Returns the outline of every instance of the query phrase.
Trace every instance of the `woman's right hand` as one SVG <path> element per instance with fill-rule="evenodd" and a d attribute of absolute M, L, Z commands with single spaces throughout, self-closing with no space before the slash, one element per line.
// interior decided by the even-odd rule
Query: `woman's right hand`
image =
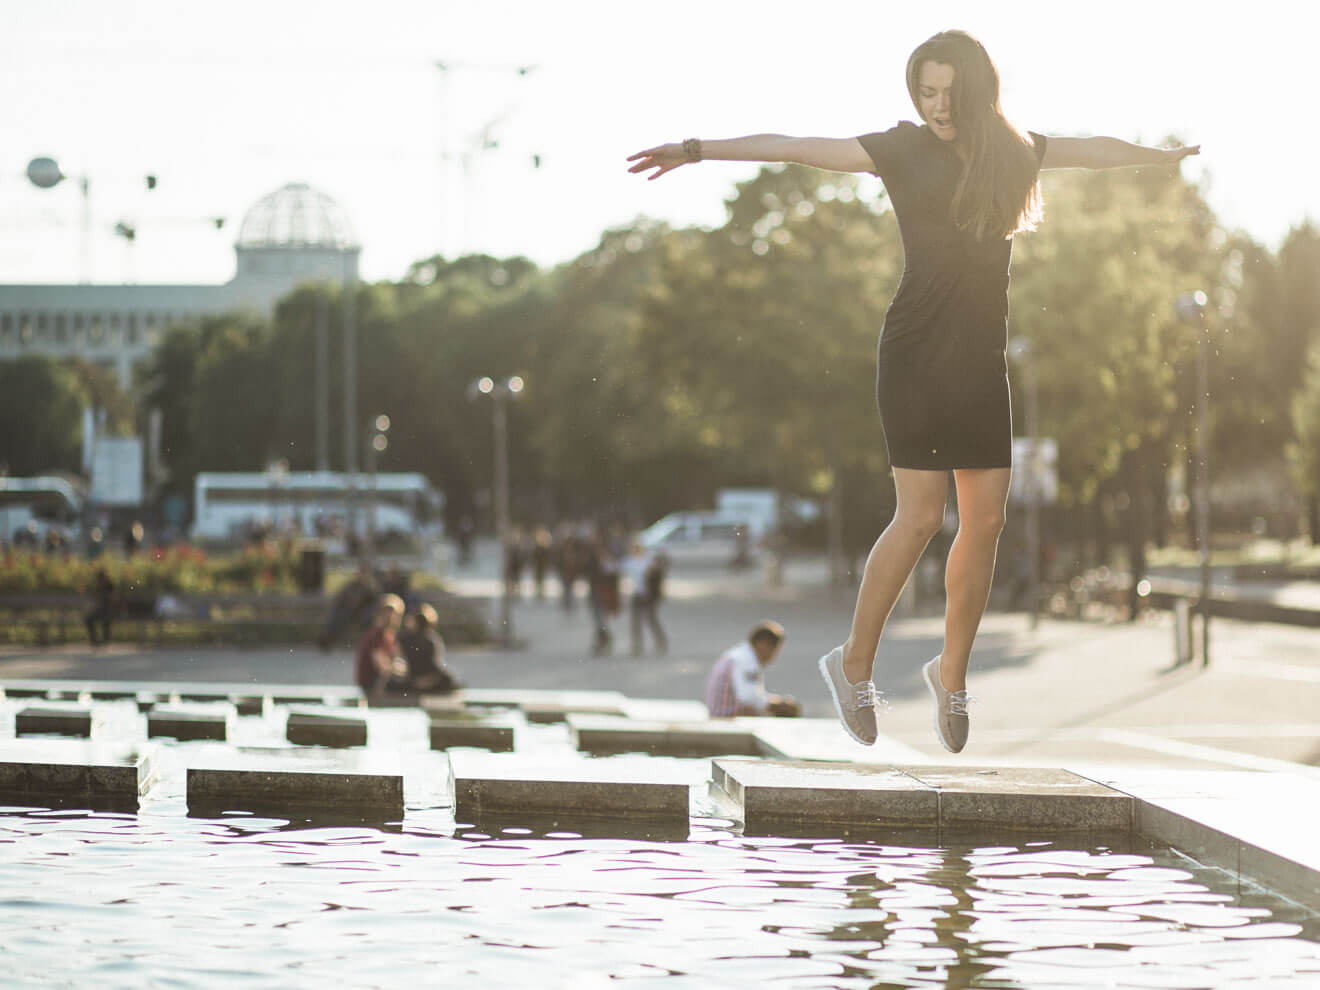
<path fill-rule="evenodd" d="M 641 173 L 651 169 L 656 169 L 655 174 L 648 176 L 648 181 L 656 179 L 674 169 L 690 162 L 681 143 L 668 143 L 638 152 L 626 160 L 638 162 L 629 169 L 630 173 Z"/>

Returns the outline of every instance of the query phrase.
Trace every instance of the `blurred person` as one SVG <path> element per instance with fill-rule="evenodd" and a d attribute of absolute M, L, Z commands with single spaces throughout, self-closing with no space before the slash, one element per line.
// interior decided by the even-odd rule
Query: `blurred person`
<path fill-rule="evenodd" d="M 575 603 L 575 586 L 579 576 L 582 556 L 579 545 L 576 527 L 566 522 L 559 525 L 555 556 L 557 571 L 561 589 L 561 603 L 565 613 L 573 611 Z"/>
<path fill-rule="evenodd" d="M 368 699 L 380 699 L 389 694 L 404 694 L 408 687 L 408 666 L 400 653 L 397 635 L 404 613 L 404 603 L 397 595 L 387 594 L 381 597 L 371 626 L 363 635 L 358 644 L 355 657 L 355 681 Z"/>
<path fill-rule="evenodd" d="M 503 547 L 504 561 L 503 565 L 506 593 L 512 598 L 520 598 L 523 574 L 527 561 L 527 551 L 522 530 L 517 525 L 510 528 Z"/>
<path fill-rule="evenodd" d="M 544 600 L 544 585 L 553 554 L 553 537 L 549 529 L 542 524 L 536 528 L 533 535 L 531 551 L 533 575 L 536 600 Z"/>
<path fill-rule="evenodd" d="M 593 656 L 602 656 L 611 653 L 613 645 L 612 620 L 619 610 L 619 575 L 616 561 L 598 535 L 593 533 L 586 549 L 583 561 L 583 574 L 586 580 L 594 630 L 592 649 Z"/>
<path fill-rule="evenodd" d="M 371 569 L 364 563 L 359 565 L 357 572 L 332 598 L 327 615 L 326 625 L 319 639 L 319 644 L 324 651 L 341 641 L 345 634 L 350 632 L 356 638 L 372 618 L 381 590 Z"/>
<path fill-rule="evenodd" d="M 1109 137 L 1051 138 L 1013 126 L 1000 108 L 998 72 L 981 43 L 963 31 L 944 31 L 916 47 L 906 64 L 907 89 L 923 125 L 904 121 L 886 131 L 839 139 L 762 134 L 725 140 L 662 144 L 630 156 L 631 170 L 653 180 L 681 166 L 705 160 L 789 162 L 835 172 L 870 172 L 882 180 L 898 221 L 904 250 L 904 275 L 887 312 L 878 350 L 877 400 L 897 494 L 896 515 L 874 545 L 865 565 L 849 637 L 817 661 L 844 729 L 856 742 L 876 742 L 874 664 L 883 629 L 899 594 L 943 518 L 949 470 L 954 473 L 960 525 L 946 564 L 945 636 L 942 652 L 922 667 L 934 703 L 938 739 L 950 752 L 960 752 L 968 737 L 966 675 L 973 642 L 988 598 L 1009 487 L 1012 431 L 1005 355 L 1008 277 L 1013 234 L 1033 230 L 1041 215 L 1040 169 L 1103 168 L 1149 165 L 1174 166 L 1200 146 L 1157 150 Z"/>
<path fill-rule="evenodd" d="M 765 688 L 763 670 L 778 657 L 786 636 L 785 630 L 778 622 L 764 621 L 753 627 L 746 640 L 728 649 L 717 659 L 708 676 L 705 692 L 705 703 L 711 718 L 772 715 L 793 717 L 800 714 L 800 705 L 793 697 L 768 694 Z"/>
<path fill-rule="evenodd" d="M 115 585 L 104 567 L 98 567 L 95 574 L 91 591 L 92 608 L 84 617 L 90 643 L 94 646 L 100 643 L 109 643 L 111 638 L 111 625 L 114 617 L 115 603 Z M 99 627 L 99 639 L 97 632 Z"/>
<path fill-rule="evenodd" d="M 662 655 L 667 651 L 667 636 L 659 622 L 656 609 L 657 599 L 652 597 L 654 589 L 652 576 L 656 563 L 654 555 L 648 552 L 640 540 L 634 539 L 630 546 L 629 553 L 620 562 L 619 571 L 628 581 L 629 606 L 631 619 L 631 643 L 633 656 L 641 656 L 643 652 L 643 621 L 650 628 L 657 652 Z"/>
<path fill-rule="evenodd" d="M 462 685 L 445 663 L 446 649 L 438 630 L 438 616 L 433 606 L 424 603 L 406 617 L 399 638 L 403 656 L 407 663 L 409 682 L 419 692 L 445 694 L 454 692 Z"/>

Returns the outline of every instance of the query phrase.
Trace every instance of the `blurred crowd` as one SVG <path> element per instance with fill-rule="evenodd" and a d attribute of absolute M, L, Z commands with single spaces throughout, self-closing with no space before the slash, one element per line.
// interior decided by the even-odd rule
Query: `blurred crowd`
<path fill-rule="evenodd" d="M 648 634 L 657 655 L 668 651 L 668 638 L 659 617 L 670 563 L 665 553 L 652 550 L 622 524 L 601 525 L 591 521 L 564 521 L 555 526 L 511 527 L 503 546 L 502 575 L 506 594 L 515 599 L 530 597 L 544 601 L 556 595 L 564 613 L 573 613 L 582 601 L 591 624 L 590 650 L 593 656 L 611 655 L 615 647 L 616 627 L 622 614 L 627 611 L 632 655 L 643 655 Z M 471 562 L 471 532 L 460 525 L 456 533 L 460 565 Z"/>

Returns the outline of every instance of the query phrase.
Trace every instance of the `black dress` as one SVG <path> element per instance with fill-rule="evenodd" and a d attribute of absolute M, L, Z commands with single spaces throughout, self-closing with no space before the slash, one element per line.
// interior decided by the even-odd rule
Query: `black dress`
<path fill-rule="evenodd" d="M 859 137 L 886 189 L 899 224 L 905 259 L 902 279 L 887 313 L 878 349 L 877 400 L 891 464 L 896 467 L 933 470 L 1010 467 L 1012 425 L 1005 356 L 1012 239 L 978 241 L 972 233 L 958 229 L 948 216 L 963 165 L 955 149 L 924 127 L 905 121 L 892 129 Z M 1030 131 L 1039 165 L 1047 140 Z"/>

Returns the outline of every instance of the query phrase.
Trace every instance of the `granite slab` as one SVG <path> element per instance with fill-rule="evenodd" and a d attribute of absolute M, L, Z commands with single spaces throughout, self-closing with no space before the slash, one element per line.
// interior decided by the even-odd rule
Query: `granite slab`
<path fill-rule="evenodd" d="M 669 822 L 687 824 L 690 811 L 690 784 L 679 774 L 656 767 L 651 778 L 610 764 L 575 764 L 561 767 L 547 766 L 520 759 L 517 755 L 501 756 L 456 752 L 450 754 L 450 781 L 457 819 L 499 816 L 543 818 L 556 815 Z"/>
<path fill-rule="evenodd" d="M 289 714 L 286 726 L 286 737 L 288 741 L 297 745 L 313 745 L 335 747 L 365 746 L 367 742 L 367 723 L 364 717 L 321 711 L 307 711 L 297 710 Z"/>
<path fill-rule="evenodd" d="M 85 807 L 94 810 L 137 811 L 140 796 L 146 793 L 156 780 L 157 771 L 154 748 L 67 740 L 14 740 L 0 743 L 0 801 L 44 807 L 52 805 Z"/>
<path fill-rule="evenodd" d="M 746 829 L 757 835 L 779 823 L 812 823 L 888 827 L 937 827 L 939 822 L 939 797 L 936 790 L 913 779 L 901 770 L 890 766 L 811 761 L 721 760 L 712 761 L 712 783 L 726 794 L 741 813 Z"/>
<path fill-rule="evenodd" d="M 84 707 L 27 707 L 18 712 L 15 717 L 15 734 L 20 737 L 37 734 L 54 734 L 87 738 L 91 737 L 92 719 L 91 709 Z"/>
<path fill-rule="evenodd" d="M 429 726 L 430 747 L 434 750 L 444 750 L 461 747 L 480 748 L 495 752 L 510 752 L 514 751 L 515 727 L 512 721 L 495 717 L 477 719 L 446 717 L 432 717 Z"/>
<path fill-rule="evenodd" d="M 700 722 L 674 722 L 648 721 L 604 715 L 590 715 L 573 712 L 565 717 L 576 749 L 594 754 L 636 752 L 679 757 L 703 757 L 727 755 L 763 755 L 757 736 L 749 726 L 728 720 L 704 720 Z"/>
<path fill-rule="evenodd" d="M 939 793 L 939 822 L 942 828 L 980 827 L 997 829 L 1127 831 L 1133 827 L 1133 803 L 1130 796 L 1078 774 L 1062 769 L 1014 767 L 1010 768 L 921 766 L 904 769 L 911 778 Z"/>
<path fill-rule="evenodd" d="M 228 809 L 290 815 L 324 812 L 393 820 L 402 817 L 404 809 L 404 777 L 395 760 L 363 752 L 241 749 L 230 752 L 212 753 L 189 764 L 186 774 L 186 795 L 190 814 L 214 814 Z"/>
<path fill-rule="evenodd" d="M 170 737 L 181 741 L 190 740 L 226 740 L 228 736 L 229 713 L 222 711 L 201 711 L 189 709 L 167 708 L 157 707 L 148 714 L 148 737 Z"/>

